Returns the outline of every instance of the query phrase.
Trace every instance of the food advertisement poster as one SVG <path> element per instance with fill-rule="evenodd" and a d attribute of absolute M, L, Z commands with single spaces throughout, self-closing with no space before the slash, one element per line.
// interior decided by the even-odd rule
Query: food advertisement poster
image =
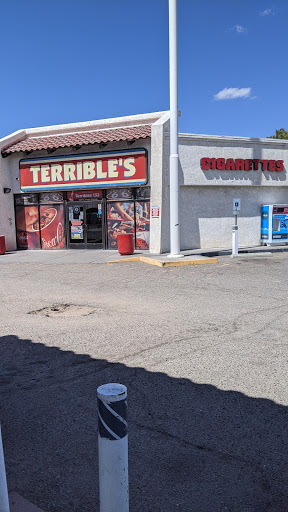
<path fill-rule="evenodd" d="M 134 201 L 129 201 L 121 202 L 116 201 L 107 204 L 107 214 L 108 236 L 108 249 L 118 249 L 117 238 L 117 234 L 125 234 L 134 233 Z"/>
<path fill-rule="evenodd" d="M 150 221 L 150 202 L 146 201 L 138 201 L 135 203 L 136 217 L 136 249 L 145 249 L 143 250 L 149 249 Z"/>
<path fill-rule="evenodd" d="M 33 206 L 16 206 L 16 232 L 17 244 L 18 248 L 23 249 L 40 249 L 40 232 L 36 228 L 36 224 L 39 223 L 39 210 L 37 205 Z"/>
<path fill-rule="evenodd" d="M 111 202 L 108 202 L 107 207 L 108 242 L 108 249 L 118 249 L 117 238 L 117 234 L 126 234 L 133 233 L 135 237 L 135 224 L 136 226 L 136 249 L 149 249 L 150 210 L 150 202 L 146 201 L 135 201 L 115 201 Z"/>
<path fill-rule="evenodd" d="M 17 242 L 18 248 L 27 249 L 60 249 L 65 247 L 65 235 L 64 212 L 64 206 L 61 204 L 54 204 L 56 205 L 26 206 L 16 206 L 16 220 Z"/>

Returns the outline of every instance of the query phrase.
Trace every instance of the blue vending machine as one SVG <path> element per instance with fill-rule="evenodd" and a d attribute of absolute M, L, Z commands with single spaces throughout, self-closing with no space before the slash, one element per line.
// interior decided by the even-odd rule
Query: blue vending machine
<path fill-rule="evenodd" d="M 278 204 L 280 205 L 265 205 L 261 206 L 261 243 L 262 245 L 266 244 L 267 245 L 283 243 L 288 243 L 288 205 Z"/>

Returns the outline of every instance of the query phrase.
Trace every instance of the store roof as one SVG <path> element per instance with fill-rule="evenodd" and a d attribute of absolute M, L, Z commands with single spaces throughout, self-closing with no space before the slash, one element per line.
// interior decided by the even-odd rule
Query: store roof
<path fill-rule="evenodd" d="M 128 141 L 132 141 L 137 139 L 151 137 L 151 123 L 149 124 L 145 124 L 133 126 L 119 127 L 112 129 L 108 129 L 88 131 L 80 131 L 54 135 L 40 136 L 29 136 L 19 142 L 14 143 L 6 147 L 2 151 L 2 155 L 7 156 L 16 152 L 32 152 L 38 150 L 54 150 L 58 148 L 72 147 L 98 143 L 105 143 L 124 140 Z"/>

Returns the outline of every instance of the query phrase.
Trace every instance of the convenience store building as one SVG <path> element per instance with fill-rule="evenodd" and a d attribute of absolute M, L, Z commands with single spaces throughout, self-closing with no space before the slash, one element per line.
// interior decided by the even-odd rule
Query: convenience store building
<path fill-rule="evenodd" d="M 7 250 L 26 249 L 117 249 L 117 233 L 134 233 L 136 248 L 154 253 L 169 252 L 169 111 L 156 113 L 87 122 L 20 130 L 0 140 L 0 234 L 5 235 Z M 233 198 L 241 198 L 241 214 L 239 220 L 239 246 L 260 245 L 261 204 L 288 204 L 287 161 L 287 141 L 271 139 L 257 139 L 189 134 L 179 134 L 179 207 L 181 234 L 181 251 L 197 248 L 231 247 L 232 208 Z"/>

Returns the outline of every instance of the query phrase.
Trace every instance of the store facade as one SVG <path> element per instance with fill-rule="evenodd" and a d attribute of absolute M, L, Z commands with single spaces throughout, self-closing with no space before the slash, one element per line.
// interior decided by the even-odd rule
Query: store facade
<path fill-rule="evenodd" d="M 135 116 L 74 124 L 22 130 L 0 140 L 0 232 L 5 235 L 7 249 L 117 249 L 117 233 L 133 233 L 136 248 L 156 253 L 169 252 L 169 111 Z M 241 213 L 239 219 L 239 246 L 251 246 L 260 244 L 261 220 L 261 204 L 288 204 L 287 157 L 287 141 L 271 139 L 256 139 L 185 134 L 179 134 L 179 206 L 182 250 L 215 247 L 231 248 L 232 206 L 234 197 L 241 198 Z"/>

